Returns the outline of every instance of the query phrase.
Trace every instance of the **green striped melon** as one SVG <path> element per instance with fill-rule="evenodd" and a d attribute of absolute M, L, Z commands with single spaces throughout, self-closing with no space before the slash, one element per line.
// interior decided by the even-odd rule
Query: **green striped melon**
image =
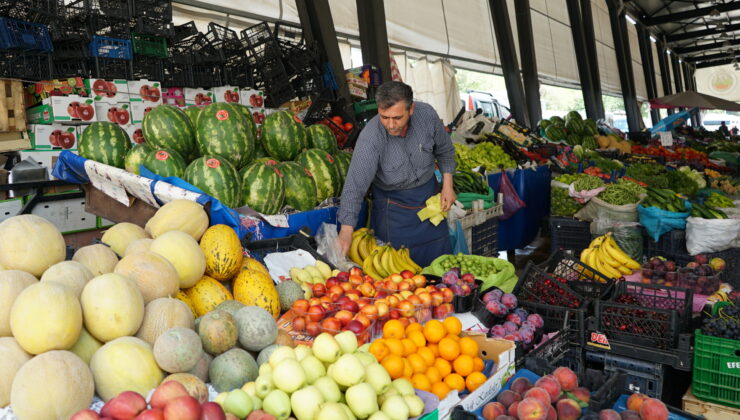
<path fill-rule="evenodd" d="M 262 134 L 261 142 L 268 155 L 280 161 L 287 161 L 292 160 L 308 146 L 307 134 L 303 124 L 296 120 L 291 112 L 285 111 L 278 111 L 266 117 L 264 122 L 261 128 Z"/>
<path fill-rule="evenodd" d="M 318 203 L 330 197 L 334 197 L 341 187 L 339 180 L 339 171 L 333 156 L 323 150 L 317 149 L 309 149 L 298 155 L 295 161 L 307 169 L 312 173 L 316 186 Z"/>
<path fill-rule="evenodd" d="M 237 169 L 227 160 L 219 156 L 210 155 L 206 155 L 191 162 L 187 167 L 184 174 L 184 180 L 203 191 L 205 193 L 219 200 L 225 205 L 232 208 L 240 207 L 240 187 Z"/>
<path fill-rule="evenodd" d="M 83 132 L 78 141 L 78 154 L 83 157 L 108 165 L 123 168 L 126 155 L 131 146 L 131 142 L 126 132 L 117 124 L 106 122 L 94 122 L 87 127 Z"/>
<path fill-rule="evenodd" d="M 255 163 L 262 163 L 269 164 L 273 166 L 277 165 L 279 163 L 269 157 L 260 157 L 255 159 L 250 163 L 250 164 L 242 168 L 238 171 L 239 176 L 239 180 L 243 179 L 243 175 L 250 166 Z"/>
<path fill-rule="evenodd" d="M 152 149 L 146 156 L 143 163 L 146 168 L 152 172 L 163 177 L 182 177 L 186 168 L 186 164 L 184 158 L 178 153 L 174 151 L 162 149 Z"/>
<path fill-rule="evenodd" d="M 352 154 L 348 152 L 342 150 L 338 150 L 333 156 L 336 162 L 341 183 L 339 193 L 341 193 L 349 168 L 352 156 Z"/>
<path fill-rule="evenodd" d="M 337 142 L 334 134 L 328 126 L 318 123 L 310 126 L 306 129 L 308 137 L 309 147 L 324 150 L 333 155 L 337 150 Z"/>
<path fill-rule="evenodd" d="M 284 186 L 283 175 L 276 166 L 265 163 L 251 163 L 244 172 L 241 182 L 242 186 L 242 201 L 248 206 L 261 213 L 270 215 L 278 213 L 283 206 L 285 190 Z"/>
<path fill-rule="evenodd" d="M 237 168 L 241 168 L 252 160 L 256 141 L 256 137 L 244 115 L 236 105 L 227 103 L 214 103 L 205 107 L 198 118 L 197 137 L 198 147 L 201 155 L 216 155 L 225 157 Z"/>
<path fill-rule="evenodd" d="M 255 150 L 260 142 L 258 138 L 257 131 L 257 126 L 254 120 L 254 118 L 249 107 L 239 104 L 232 104 L 238 108 L 247 121 L 248 128 L 252 134 L 252 135 L 255 140 Z"/>
<path fill-rule="evenodd" d="M 124 167 L 127 171 L 138 175 L 140 170 L 140 165 L 143 164 L 145 157 L 154 149 L 146 143 L 141 143 L 133 146 L 126 155 L 124 165 Z"/>
<path fill-rule="evenodd" d="M 186 113 L 175 106 L 169 105 L 161 105 L 154 108 L 148 113 L 144 117 L 142 124 L 142 131 L 147 143 L 154 148 L 174 151 L 184 157 L 189 156 L 195 146 L 195 129 L 190 119 Z"/>
<path fill-rule="evenodd" d="M 186 114 L 189 118 L 193 126 L 193 127 L 197 127 L 197 124 L 198 118 L 202 110 L 202 107 L 198 106 L 191 106 L 187 108 L 186 107 L 185 112 Z"/>
<path fill-rule="evenodd" d="M 292 162 L 283 162 L 277 166 L 283 175 L 284 184 L 288 186 L 285 190 L 285 204 L 290 206 L 299 211 L 305 211 L 313 209 L 317 205 L 316 194 L 316 186 L 311 172 L 298 163 Z"/>

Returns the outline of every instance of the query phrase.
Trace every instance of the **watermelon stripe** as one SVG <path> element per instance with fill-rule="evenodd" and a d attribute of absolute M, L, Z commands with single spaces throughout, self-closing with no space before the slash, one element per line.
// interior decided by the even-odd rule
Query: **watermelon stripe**
<path fill-rule="evenodd" d="M 123 168 L 124 166 L 126 154 L 131 147 L 131 142 L 127 134 L 119 125 L 108 122 L 94 122 L 87 127 L 83 132 L 78 141 L 78 152 L 80 156 L 108 165 Z"/>
<path fill-rule="evenodd" d="M 127 171 L 138 175 L 140 172 L 140 165 L 143 164 L 144 160 L 149 153 L 153 150 L 150 146 L 145 143 L 137 144 L 127 153 L 125 159 L 125 168 Z"/>
<path fill-rule="evenodd" d="M 307 131 L 309 147 L 323 150 L 331 154 L 337 153 L 337 142 L 334 134 L 328 126 L 321 124 L 315 124 L 308 127 L 306 131 Z"/>
<path fill-rule="evenodd" d="M 278 213 L 283 205 L 285 193 L 284 183 L 282 174 L 276 167 L 263 163 L 254 163 L 249 165 L 243 173 L 242 184 L 242 198 L 244 203 L 258 212 L 269 215 Z"/>
<path fill-rule="evenodd" d="M 302 123 L 296 121 L 291 113 L 287 111 L 278 111 L 266 117 L 262 129 L 262 135 L 261 142 L 268 155 L 280 161 L 287 161 L 292 160 L 302 151 L 308 147 L 308 141 L 305 128 Z"/>
<path fill-rule="evenodd" d="M 316 194 L 316 186 L 311 172 L 298 163 L 292 162 L 284 162 L 278 165 L 278 169 L 284 174 L 284 184 L 288 186 L 285 190 L 285 204 L 290 206 L 299 211 L 307 211 L 312 209 L 317 205 Z"/>
<path fill-rule="evenodd" d="M 219 200 L 225 205 L 232 208 L 240 207 L 240 188 L 238 174 L 233 165 L 227 160 L 219 156 L 207 155 L 194 160 L 188 165 L 184 174 L 184 179 L 207 194 Z"/>
<path fill-rule="evenodd" d="M 182 177 L 186 168 L 186 164 L 183 157 L 175 151 L 163 149 L 152 149 L 147 155 L 144 160 L 144 166 L 152 172 L 163 177 Z"/>
<path fill-rule="evenodd" d="M 332 197 L 338 192 L 341 186 L 339 183 L 339 172 L 332 156 L 323 150 L 317 149 L 307 149 L 294 160 L 309 170 L 312 174 L 316 185 L 318 202 L 321 202 L 327 198 Z"/>
<path fill-rule="evenodd" d="M 142 123 L 142 131 L 147 143 L 154 148 L 158 148 L 172 150 L 183 156 L 189 156 L 195 145 L 195 130 L 187 114 L 175 106 L 167 105 L 160 105 L 146 114 Z"/>
<path fill-rule="evenodd" d="M 196 137 L 199 150 L 202 155 L 217 155 L 225 157 L 237 168 L 242 168 L 252 160 L 255 147 L 256 139 L 246 119 L 238 107 L 228 103 L 214 103 L 205 107 L 198 118 L 197 136 Z"/>

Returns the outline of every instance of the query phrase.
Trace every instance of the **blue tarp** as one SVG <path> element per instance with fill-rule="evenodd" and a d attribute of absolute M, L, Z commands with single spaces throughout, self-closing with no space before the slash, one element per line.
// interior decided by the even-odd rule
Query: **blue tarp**
<path fill-rule="evenodd" d="M 686 110 L 669 115 L 667 117 L 660 121 L 651 128 L 650 129 L 652 135 L 656 135 L 659 131 L 660 132 L 670 131 L 685 124 L 690 118 L 691 113 L 700 111 L 698 108 L 691 108 L 693 109 Z"/>

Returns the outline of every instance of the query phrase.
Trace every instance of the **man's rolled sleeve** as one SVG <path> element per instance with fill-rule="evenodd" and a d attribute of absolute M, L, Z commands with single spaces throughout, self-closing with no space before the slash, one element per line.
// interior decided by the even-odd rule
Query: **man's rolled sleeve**
<path fill-rule="evenodd" d="M 434 133 L 435 155 L 441 173 L 449 173 L 454 174 L 456 169 L 455 152 L 452 142 L 449 135 L 445 130 L 440 120 L 437 120 Z"/>
<path fill-rule="evenodd" d="M 361 135 L 354 150 L 350 166 L 345 180 L 344 187 L 340 200 L 340 206 L 337 217 L 339 223 L 342 225 L 356 226 L 363 199 L 376 175 L 378 168 L 379 151 L 375 150 L 372 139 Z"/>

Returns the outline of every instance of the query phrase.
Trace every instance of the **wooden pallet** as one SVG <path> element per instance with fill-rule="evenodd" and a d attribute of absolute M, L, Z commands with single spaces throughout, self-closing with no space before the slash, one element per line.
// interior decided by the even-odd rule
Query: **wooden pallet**
<path fill-rule="evenodd" d="M 0 132 L 17 132 L 26 130 L 26 118 L 23 87 L 22 82 L 18 80 L 0 79 Z"/>
<path fill-rule="evenodd" d="M 715 403 L 702 401 L 693 395 L 690 387 L 683 396 L 682 401 L 682 406 L 683 410 L 689 413 L 703 416 L 708 420 L 740 420 L 740 409 L 723 406 Z"/>

